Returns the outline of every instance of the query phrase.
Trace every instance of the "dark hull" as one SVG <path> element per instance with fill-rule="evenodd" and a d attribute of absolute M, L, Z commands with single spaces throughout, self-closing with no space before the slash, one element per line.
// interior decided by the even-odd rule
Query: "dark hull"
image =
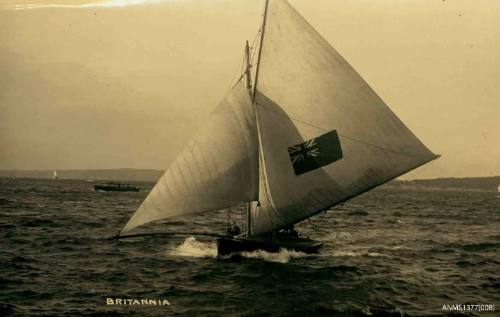
<path fill-rule="evenodd" d="M 228 237 L 216 238 L 218 255 L 226 255 L 239 252 L 247 252 L 259 250 L 263 250 L 269 252 L 278 252 L 282 249 L 292 250 L 307 253 L 318 253 L 322 245 L 322 242 L 301 238 L 292 237 L 286 238 L 284 237 L 276 239 L 272 241 L 266 238 L 250 238 Z"/>
<path fill-rule="evenodd" d="M 139 192 L 139 188 L 135 187 L 117 187 L 109 186 L 98 185 L 94 186 L 95 191 L 105 191 L 124 192 Z"/>

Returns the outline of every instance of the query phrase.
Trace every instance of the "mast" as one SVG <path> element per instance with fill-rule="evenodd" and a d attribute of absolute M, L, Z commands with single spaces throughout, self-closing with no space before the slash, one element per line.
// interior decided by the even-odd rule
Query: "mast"
<path fill-rule="evenodd" d="M 250 66 L 250 51 L 248 41 L 246 43 L 246 47 L 245 51 L 246 55 L 246 67 L 247 89 L 249 90 L 252 103 L 254 108 L 257 130 L 258 143 L 259 143 L 258 151 L 259 161 L 258 169 L 259 176 L 262 171 L 263 167 L 262 148 L 262 144 L 260 131 L 259 124 L 258 112 L 256 108 L 255 98 L 256 94 L 256 89 L 259 71 L 260 62 L 264 36 L 265 28 L 267 17 L 268 6 L 269 0 L 266 0 L 261 28 L 261 36 L 259 46 L 259 50 L 257 62 L 256 66 L 256 70 L 255 79 L 252 87 L 251 75 Z M 246 214 L 246 237 L 250 237 L 252 233 L 252 210 L 259 208 L 260 204 L 260 197 L 258 197 L 256 204 L 252 202 L 247 203 Z M 259 179 L 259 187 L 261 185 Z"/>
<path fill-rule="evenodd" d="M 246 68 L 245 72 L 246 78 L 246 87 L 249 93 L 250 97 L 252 97 L 253 90 L 252 89 L 251 67 L 250 62 L 250 50 L 248 40 L 246 41 L 245 50 L 245 56 Z M 245 231 L 245 235 L 246 237 L 250 237 L 251 233 L 250 234 L 251 228 L 251 214 L 252 202 L 248 202 L 247 201 L 245 210 L 246 214 Z M 255 111 L 255 106 L 254 109 Z"/>
<path fill-rule="evenodd" d="M 251 70 L 250 59 L 250 49 L 248 39 L 246 42 L 245 51 L 245 55 L 246 69 L 245 73 L 246 77 L 246 86 L 249 92 L 249 93 L 251 97 L 253 93 L 252 86 Z"/>
<path fill-rule="evenodd" d="M 261 29 L 261 35 L 259 47 L 258 57 L 256 67 L 256 71 L 253 90 L 252 98 L 252 102 L 255 102 L 256 90 L 258 79 L 260 64 L 262 50 L 264 37 L 265 35 L 265 29 L 267 17 L 267 15 L 269 0 L 266 0 L 262 24 Z"/>

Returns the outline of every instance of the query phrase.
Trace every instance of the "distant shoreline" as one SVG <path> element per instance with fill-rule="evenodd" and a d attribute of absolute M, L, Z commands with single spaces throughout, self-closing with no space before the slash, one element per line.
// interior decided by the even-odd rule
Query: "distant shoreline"
<path fill-rule="evenodd" d="M 118 169 L 77 169 L 57 170 L 58 179 L 89 180 L 97 180 L 101 181 L 105 180 L 124 181 L 133 181 L 156 182 L 164 172 L 163 170 L 147 169 L 120 168 Z M 53 177 L 54 170 L 0 170 L 0 177 L 9 178 L 26 178 L 49 179 Z"/>
<path fill-rule="evenodd" d="M 500 186 L 500 176 L 495 176 L 491 177 L 478 177 L 456 178 L 440 178 L 432 179 L 410 180 L 394 180 L 388 183 L 386 186 L 394 188 L 407 189 L 416 189 L 439 190 L 465 190 L 470 191 L 493 192 L 498 192 L 498 186 Z"/>
<path fill-rule="evenodd" d="M 497 189 L 500 184 L 500 176 L 495 176 L 491 177 L 482 177 L 448 178 L 425 179 L 413 180 L 394 180 L 389 182 L 384 186 L 389 188 L 406 189 L 450 190 L 459 190 L 497 192 Z M 71 180 L 122 181 L 155 182 L 163 175 L 164 170 L 150 169 L 119 168 L 117 169 L 77 169 L 57 170 L 58 178 Z M 54 170 L 0 170 L 0 178 L 23 178 L 46 179 L 52 179 Z"/>

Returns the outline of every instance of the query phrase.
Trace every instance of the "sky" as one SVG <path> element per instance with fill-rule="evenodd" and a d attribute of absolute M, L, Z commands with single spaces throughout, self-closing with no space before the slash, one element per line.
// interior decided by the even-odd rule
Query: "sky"
<path fill-rule="evenodd" d="M 66 1 L 3 0 L 0 4 L 0 154 L 0 169 L 27 169 L 166 168 L 238 77 L 245 40 L 254 38 L 259 25 L 264 1 L 232 0 L 147 0 Z M 361 0 L 351 1 L 329 0 L 289 0 L 292 5 L 336 48 L 412 131 L 434 152 L 443 156 L 439 159 L 405 175 L 404 179 L 421 178 L 488 176 L 500 175 L 500 0 Z"/>

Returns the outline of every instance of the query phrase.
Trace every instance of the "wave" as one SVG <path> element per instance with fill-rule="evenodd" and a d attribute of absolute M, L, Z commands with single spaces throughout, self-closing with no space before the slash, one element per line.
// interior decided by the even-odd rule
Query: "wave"
<path fill-rule="evenodd" d="M 330 252 L 324 253 L 319 255 L 325 256 L 344 257 L 355 257 L 359 256 L 378 257 L 389 257 L 389 255 L 377 252 L 362 251 L 346 250 L 341 250 L 337 251 Z"/>
<path fill-rule="evenodd" d="M 169 250 L 167 253 L 168 255 L 190 257 L 202 258 L 205 257 L 210 257 L 214 258 L 217 257 L 217 247 L 215 242 L 203 242 L 196 240 L 195 236 L 191 236 L 186 238 L 183 243 L 173 249 Z"/>
<path fill-rule="evenodd" d="M 389 257 L 389 255 L 377 252 L 372 252 L 365 250 L 348 250 L 324 251 L 317 254 L 308 254 L 292 250 L 282 249 L 278 252 L 268 252 L 263 250 L 259 250 L 248 252 L 242 252 L 234 253 L 228 256 L 218 257 L 216 242 L 205 242 L 197 240 L 193 235 L 184 240 L 181 244 L 167 251 L 167 255 L 176 256 L 202 258 L 212 258 L 233 259 L 236 257 L 240 257 L 250 259 L 260 259 L 268 262 L 283 263 L 288 263 L 291 259 L 314 256 L 325 257 L 356 257 L 360 256 L 375 257 Z"/>
<path fill-rule="evenodd" d="M 269 262 L 283 263 L 287 263 L 293 258 L 312 256 L 302 252 L 298 252 L 293 250 L 281 249 L 280 251 L 275 253 L 269 252 L 262 250 L 258 250 L 250 252 L 241 252 L 240 255 L 247 258 L 260 259 Z"/>
<path fill-rule="evenodd" d="M 217 258 L 217 247 L 215 242 L 204 242 L 197 240 L 193 235 L 184 240 L 181 244 L 167 251 L 167 254 L 173 256 L 177 256 L 201 258 Z M 283 263 L 288 263 L 292 258 L 305 257 L 310 255 L 304 253 L 286 249 L 281 249 L 280 251 L 275 253 L 262 250 L 258 250 L 250 252 L 239 252 L 226 257 L 221 257 L 224 259 L 230 259 L 236 256 L 251 259 L 260 259 L 268 262 Z"/>
<path fill-rule="evenodd" d="M 0 198 L 0 205 L 3 205 L 10 204 L 12 201 L 8 199 L 2 198 Z"/>

